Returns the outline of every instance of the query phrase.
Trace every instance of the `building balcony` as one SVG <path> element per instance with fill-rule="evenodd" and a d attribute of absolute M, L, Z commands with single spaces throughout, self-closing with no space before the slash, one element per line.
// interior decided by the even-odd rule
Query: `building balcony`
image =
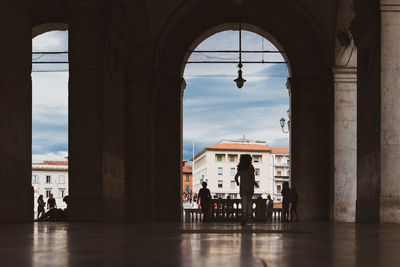
<path fill-rule="evenodd" d="M 289 180 L 290 178 L 290 176 L 274 175 L 276 176 L 274 176 L 276 180 Z"/>
<path fill-rule="evenodd" d="M 283 162 L 279 163 L 275 162 L 274 166 L 277 167 L 290 167 L 290 164 L 286 162 Z"/>

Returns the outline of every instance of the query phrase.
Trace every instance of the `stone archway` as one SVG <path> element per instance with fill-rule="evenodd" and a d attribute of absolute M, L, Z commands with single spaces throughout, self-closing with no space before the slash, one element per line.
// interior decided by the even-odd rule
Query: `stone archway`
<path fill-rule="evenodd" d="M 266 3 L 262 1 L 254 1 L 250 3 L 243 3 L 239 9 L 219 2 L 214 4 L 206 3 L 181 7 L 181 12 L 177 12 L 176 20 L 167 25 L 163 36 L 160 40 L 159 52 L 156 65 L 158 73 L 157 83 L 156 155 L 158 164 L 157 173 L 157 195 L 163 195 L 163 201 L 158 202 L 159 207 L 158 220 L 169 220 L 179 218 L 180 214 L 171 211 L 179 205 L 179 186 L 172 182 L 172 177 L 180 177 L 181 147 L 182 134 L 181 127 L 181 100 L 182 78 L 181 73 L 187 51 L 199 36 L 218 25 L 240 22 L 256 26 L 275 37 L 287 52 L 292 74 L 290 81 L 292 135 L 291 139 L 292 167 L 292 183 L 298 190 L 301 200 L 298 213 L 303 220 L 327 220 L 331 218 L 333 158 L 333 86 L 329 51 L 318 30 L 309 23 L 309 18 L 292 3 Z M 285 23 L 279 23 L 281 18 L 285 18 Z M 170 155 L 165 159 L 165 151 Z M 210 9 L 215 10 L 211 14 Z"/>

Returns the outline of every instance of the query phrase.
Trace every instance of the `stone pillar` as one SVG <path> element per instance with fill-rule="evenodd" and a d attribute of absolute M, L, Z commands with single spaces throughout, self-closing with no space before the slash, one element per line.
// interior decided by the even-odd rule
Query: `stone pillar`
<path fill-rule="evenodd" d="M 400 63 L 400 0 L 381 0 L 381 129 L 381 171 L 380 222 L 396 223 L 400 223 L 400 166 L 399 162 L 400 156 Z"/>
<path fill-rule="evenodd" d="M 1 20 L 0 29 L 4 39 L 0 44 L 0 48 L 3 52 L 0 64 L 0 175 L 0 207 L 1 211 L 0 222 L 15 221 L 33 221 L 33 190 L 31 184 L 31 170 L 32 102 L 31 73 L 32 29 L 30 12 L 31 0 L 22 0 L 20 1 L 7 1 L 1 3 L 0 14 Z"/>
<path fill-rule="evenodd" d="M 348 8 L 348 12 L 354 13 L 350 26 L 353 40 L 357 48 L 357 60 L 356 65 L 351 65 L 357 67 L 357 177 L 357 187 L 356 222 L 362 222 L 375 223 L 379 222 L 380 175 L 380 90 L 381 86 L 380 79 L 380 34 L 381 30 L 379 0 L 374 0 L 370 1 L 363 1 L 351 2 Z M 347 66 L 348 64 L 337 64 L 336 65 Z M 345 59 L 344 63 L 349 60 Z"/>
<path fill-rule="evenodd" d="M 158 196 L 164 201 L 166 201 L 165 196 L 169 192 L 163 192 L 158 195 L 155 192 L 155 169 L 158 168 L 158 163 L 154 165 L 155 161 L 154 156 L 154 108 L 153 93 L 155 74 L 151 68 L 141 67 L 131 67 L 127 69 L 126 78 L 127 89 L 126 93 L 126 185 L 125 189 L 126 195 L 126 208 L 127 220 L 132 221 L 156 221 L 156 210 L 160 208 L 156 203 Z M 169 154 L 164 151 L 162 154 L 165 158 L 159 161 L 165 161 Z M 159 179 L 166 179 L 167 176 L 162 175 Z"/>
<path fill-rule="evenodd" d="M 334 97 L 335 104 L 334 119 L 334 220 L 341 222 L 354 222 L 356 215 L 357 185 L 357 68 L 343 68 L 337 67 L 333 69 L 335 90 Z"/>
<path fill-rule="evenodd" d="M 102 121 L 102 100 L 103 95 L 102 72 L 102 56 L 104 40 L 103 9 L 101 1 L 79 0 L 69 1 L 69 104 L 69 174 L 71 203 L 69 209 L 71 219 L 75 221 L 99 221 L 105 219 L 103 196 L 103 190 L 102 171 L 103 167 L 102 138 L 104 131 Z"/>
<path fill-rule="evenodd" d="M 157 124 L 156 129 L 157 133 L 156 138 L 156 151 L 157 175 L 156 183 L 157 205 L 157 221 L 180 221 L 182 214 L 181 200 L 182 164 L 182 110 L 181 106 L 182 96 L 182 87 L 184 83 L 183 78 L 167 78 L 161 79 L 157 99 L 157 116 L 156 120 Z"/>
<path fill-rule="evenodd" d="M 330 182 L 332 178 L 330 162 L 332 145 L 330 140 L 332 139 L 331 128 L 330 107 L 332 107 L 330 101 L 329 90 L 325 88 L 329 85 L 328 80 L 323 79 L 323 74 L 318 76 L 302 77 L 294 77 L 290 79 L 291 87 L 291 173 L 292 187 L 296 187 L 299 197 L 299 203 L 298 207 L 299 219 L 303 221 L 327 221 L 329 218 L 329 212 Z"/>

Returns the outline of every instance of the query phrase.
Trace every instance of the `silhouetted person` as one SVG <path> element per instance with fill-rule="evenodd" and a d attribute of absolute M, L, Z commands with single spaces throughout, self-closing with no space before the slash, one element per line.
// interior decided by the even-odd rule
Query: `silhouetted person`
<path fill-rule="evenodd" d="M 207 183 L 205 182 L 202 183 L 203 188 L 200 189 L 198 195 L 199 203 L 200 203 L 203 214 L 203 221 L 208 221 L 210 216 L 211 200 L 211 196 L 210 191 L 207 187 Z"/>
<path fill-rule="evenodd" d="M 267 221 L 268 222 L 272 222 L 273 205 L 273 200 L 272 200 L 270 195 L 268 193 L 266 204 Z"/>
<path fill-rule="evenodd" d="M 228 194 L 227 198 L 226 207 L 226 214 L 227 218 L 231 218 L 233 215 L 233 204 L 230 200 L 231 198 Z"/>
<path fill-rule="evenodd" d="M 291 191 L 291 213 L 290 220 L 292 221 L 295 214 L 296 220 L 295 218 L 296 223 L 298 220 L 297 207 L 298 199 L 298 195 L 296 189 L 297 188 L 292 188 Z"/>
<path fill-rule="evenodd" d="M 51 194 L 50 193 L 49 198 L 47 202 L 47 208 L 48 210 L 53 208 L 57 208 L 56 200 L 53 198 L 53 194 Z"/>
<path fill-rule="evenodd" d="M 282 220 L 283 222 L 287 222 L 289 219 L 289 209 L 291 201 L 291 191 L 289 187 L 289 183 L 288 182 L 284 182 L 283 185 L 282 192 L 281 192 L 283 197 L 282 206 Z"/>
<path fill-rule="evenodd" d="M 240 155 L 240 161 L 237 167 L 237 172 L 235 176 L 236 185 L 240 186 L 240 195 L 242 202 L 242 217 L 241 225 L 244 226 L 249 220 L 251 216 L 252 208 L 252 197 L 254 193 L 254 187 L 256 183 L 254 174 L 255 170 L 251 162 L 252 160 L 251 156 L 247 154 Z M 240 176 L 240 184 L 238 179 Z"/>
<path fill-rule="evenodd" d="M 38 198 L 37 202 L 38 206 L 37 211 L 38 215 L 37 213 L 37 218 L 40 218 L 45 212 L 45 204 L 46 204 L 43 199 L 43 195 L 40 195 Z"/>

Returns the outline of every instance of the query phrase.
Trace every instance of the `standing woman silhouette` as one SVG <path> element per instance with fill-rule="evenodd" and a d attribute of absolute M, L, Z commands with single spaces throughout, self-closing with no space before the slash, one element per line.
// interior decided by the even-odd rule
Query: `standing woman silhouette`
<path fill-rule="evenodd" d="M 254 168 L 252 164 L 252 157 L 248 154 L 242 154 L 240 157 L 240 161 L 237 167 L 237 172 L 235 176 L 236 185 L 240 186 L 240 195 L 242 202 L 242 214 L 243 217 L 240 225 L 244 226 L 249 219 L 251 215 L 252 207 L 252 197 L 254 193 L 255 179 L 254 171 L 255 172 Z M 238 179 L 240 176 L 240 184 Z"/>
<path fill-rule="evenodd" d="M 43 199 L 43 195 L 40 195 L 37 201 L 38 206 L 37 209 L 38 209 L 37 218 L 41 218 L 39 217 L 45 213 L 45 204 L 46 204 Z"/>

